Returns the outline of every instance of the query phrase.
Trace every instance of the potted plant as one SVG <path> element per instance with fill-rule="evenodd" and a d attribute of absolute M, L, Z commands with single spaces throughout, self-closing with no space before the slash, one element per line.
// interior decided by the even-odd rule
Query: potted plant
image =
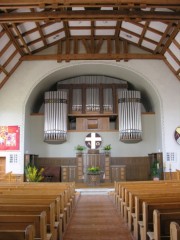
<path fill-rule="evenodd" d="M 44 168 L 40 168 L 42 169 L 38 170 L 39 169 L 35 166 L 33 166 L 29 164 L 29 165 L 26 166 L 25 171 L 27 181 L 32 182 L 38 182 L 42 181 L 44 177 L 43 178 L 42 174 L 44 170 Z"/>
<path fill-rule="evenodd" d="M 111 149 L 112 149 L 111 144 L 107 144 L 109 145 L 105 145 L 103 148 L 103 149 L 106 154 L 109 154 Z"/>
<path fill-rule="evenodd" d="M 91 185 L 96 185 L 100 183 L 100 179 L 101 171 L 99 167 L 89 167 L 87 170 L 88 179 L 88 183 Z"/>
<path fill-rule="evenodd" d="M 82 154 L 82 153 L 86 148 L 86 147 L 78 144 L 75 148 L 75 150 L 76 150 L 78 154 Z"/>

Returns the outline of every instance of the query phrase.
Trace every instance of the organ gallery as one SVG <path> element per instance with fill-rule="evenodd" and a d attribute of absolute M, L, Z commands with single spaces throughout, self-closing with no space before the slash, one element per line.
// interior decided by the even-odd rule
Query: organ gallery
<path fill-rule="evenodd" d="M 142 140 L 141 111 L 141 96 L 140 91 L 134 90 L 129 90 L 127 82 L 109 77 L 103 76 L 82 76 L 58 82 L 56 91 L 45 92 L 45 105 L 44 112 L 45 116 L 44 125 L 44 141 L 48 143 L 62 143 L 66 141 L 67 137 L 67 129 L 84 130 L 108 130 L 112 128 L 119 130 L 119 140 L 125 142 L 138 142 Z"/>

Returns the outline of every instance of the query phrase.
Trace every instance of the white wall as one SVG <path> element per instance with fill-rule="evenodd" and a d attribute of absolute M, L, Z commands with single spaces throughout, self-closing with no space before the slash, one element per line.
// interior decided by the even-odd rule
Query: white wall
<path fill-rule="evenodd" d="M 150 137 L 153 129 L 155 132 L 156 138 L 151 146 L 146 145 L 146 139 L 143 140 L 143 149 L 140 147 L 138 151 L 134 150 L 133 154 L 149 152 L 154 152 L 160 149 L 166 156 L 166 152 L 174 152 L 177 157 L 178 162 L 174 164 L 174 168 L 180 168 L 180 146 L 174 141 L 174 131 L 176 127 L 180 125 L 180 109 L 179 105 L 180 101 L 180 83 L 163 62 L 158 60 L 133 60 L 128 62 L 100 61 L 81 61 L 66 63 L 58 63 L 54 61 L 45 61 L 23 62 L 3 87 L 0 91 L 0 126 L 15 125 L 20 125 L 21 137 L 19 156 L 21 168 L 13 166 L 13 171 L 16 172 L 23 171 L 23 160 L 24 150 L 29 152 L 34 151 L 34 153 L 41 152 L 41 148 L 44 143 L 39 142 L 38 150 L 33 148 L 36 147 L 32 145 L 31 133 L 29 130 L 31 126 L 31 121 L 27 121 L 29 113 L 31 109 L 33 101 L 40 89 L 43 90 L 47 89 L 50 85 L 62 79 L 85 74 L 102 74 L 126 80 L 134 85 L 138 88 L 146 91 L 155 107 L 154 129 L 145 128 L 145 132 L 149 129 Z M 0 156 L 7 156 L 7 169 L 11 169 L 11 166 L 8 161 L 8 152 L 1 151 Z M 54 146 L 46 151 L 49 156 L 54 154 Z M 64 143 L 64 149 L 67 144 L 67 149 L 69 149 L 68 144 L 69 143 Z M 131 154 L 129 150 L 124 152 L 124 154 Z M 24 127 L 26 127 L 26 136 L 24 133 Z M 117 152 L 112 153 L 116 156 Z M 71 156 L 73 153 L 71 150 Z"/>
<path fill-rule="evenodd" d="M 85 146 L 85 137 L 90 132 L 68 132 L 68 138 L 67 142 L 58 145 L 48 144 L 43 141 L 43 130 L 44 116 L 30 116 L 30 130 L 31 134 L 30 138 L 31 140 L 30 144 L 30 148 L 33 149 L 33 152 L 27 152 L 37 154 L 41 157 L 75 157 L 76 153 L 75 148 L 78 144 Z M 143 136 L 143 141 L 135 144 L 126 144 L 119 141 L 119 135 L 118 131 L 110 132 L 98 132 L 102 138 L 102 143 L 100 151 L 104 145 L 111 144 L 112 147 L 111 154 L 112 157 L 144 156 L 151 152 L 154 152 L 156 148 L 156 143 L 154 140 L 156 139 L 155 124 L 155 115 L 146 115 L 142 114 Z M 27 151 L 27 149 L 24 150 Z"/>

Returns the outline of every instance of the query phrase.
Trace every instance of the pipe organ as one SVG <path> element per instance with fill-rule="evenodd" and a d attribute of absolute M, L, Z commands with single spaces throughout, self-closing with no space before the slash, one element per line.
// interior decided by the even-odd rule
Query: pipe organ
<path fill-rule="evenodd" d="M 103 111 L 106 112 L 113 112 L 113 97 L 112 88 L 105 88 L 103 92 Z"/>
<path fill-rule="evenodd" d="M 87 88 L 86 91 L 86 112 L 100 112 L 100 108 L 99 95 L 99 89 L 94 87 L 90 88 Z"/>
<path fill-rule="evenodd" d="M 82 111 L 82 93 L 81 89 L 73 89 L 73 98 L 72 96 L 73 101 L 71 102 L 73 102 L 72 106 L 72 110 L 73 112 L 77 112 L 81 113 Z"/>
<path fill-rule="evenodd" d="M 55 91 L 45 92 L 45 102 L 44 123 L 44 141 L 48 143 L 62 143 L 66 141 L 67 137 L 67 91 L 66 91 L 60 90 L 62 91 Z"/>
<path fill-rule="evenodd" d="M 141 99 L 140 92 L 138 91 L 130 91 L 126 90 L 128 91 L 119 91 L 119 97 L 118 102 L 119 108 L 118 106 L 119 111 L 118 112 L 119 118 L 119 122 L 120 140 L 123 142 L 138 142 L 142 140 L 142 135 L 141 114 Z"/>
<path fill-rule="evenodd" d="M 141 111 L 141 96 L 139 91 L 128 90 L 128 86 L 126 81 L 125 81 L 104 76 L 81 76 L 61 81 L 57 83 L 57 91 L 50 91 L 45 93 L 44 134 L 44 141 L 48 143 L 62 143 L 66 141 L 67 137 L 67 130 L 79 130 L 83 131 L 100 130 L 104 131 L 109 130 L 115 130 L 119 128 L 120 136 L 120 141 L 125 142 L 138 142 L 142 140 Z"/>

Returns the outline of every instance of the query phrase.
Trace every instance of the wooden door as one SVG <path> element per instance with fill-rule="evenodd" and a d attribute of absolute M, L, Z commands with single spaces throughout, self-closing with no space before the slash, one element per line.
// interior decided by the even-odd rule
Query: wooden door
<path fill-rule="evenodd" d="M 6 172 L 5 168 L 6 162 L 6 158 L 4 157 L 0 157 L 0 180 L 3 179 L 4 179 L 5 172 Z"/>

